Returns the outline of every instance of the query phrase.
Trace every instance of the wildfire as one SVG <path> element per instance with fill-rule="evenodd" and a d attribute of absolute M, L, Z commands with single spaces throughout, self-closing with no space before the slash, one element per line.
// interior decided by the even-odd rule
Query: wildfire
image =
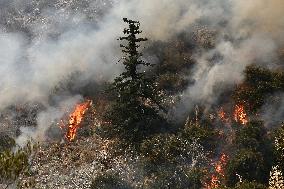
<path fill-rule="evenodd" d="M 69 115 L 69 119 L 67 131 L 65 137 L 70 141 L 74 140 L 76 136 L 77 131 L 81 122 L 83 118 L 85 113 L 92 104 L 92 101 L 90 100 L 85 101 L 87 102 L 80 103 L 76 105 L 73 112 Z"/>
<path fill-rule="evenodd" d="M 229 120 L 229 116 L 228 118 L 227 115 L 223 108 L 222 106 L 218 112 L 218 116 L 220 119 L 221 120 L 226 123 L 229 122 L 230 118 Z"/>
<path fill-rule="evenodd" d="M 220 160 L 216 163 L 215 168 L 216 172 L 220 175 L 224 177 L 225 176 L 224 173 L 224 168 L 228 161 L 228 157 L 227 155 L 223 153 L 221 156 Z"/>
<path fill-rule="evenodd" d="M 236 122 L 240 122 L 241 124 L 246 125 L 248 121 L 248 119 L 247 115 L 245 111 L 245 109 L 243 105 L 236 105 L 235 107 L 234 114 L 234 118 Z"/>
<path fill-rule="evenodd" d="M 226 176 L 225 175 L 224 169 L 227 164 L 227 163 L 229 159 L 227 155 L 223 153 L 220 158 L 215 164 L 214 162 L 214 169 L 215 173 L 211 176 L 211 179 L 209 184 L 206 184 L 206 189 L 211 189 L 218 188 L 220 186 L 221 180 L 222 179 Z"/>

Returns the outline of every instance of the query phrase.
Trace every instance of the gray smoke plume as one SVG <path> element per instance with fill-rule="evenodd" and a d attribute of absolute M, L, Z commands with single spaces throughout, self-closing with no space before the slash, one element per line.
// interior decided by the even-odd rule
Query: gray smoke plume
<path fill-rule="evenodd" d="M 126 17 L 140 21 L 144 35 L 154 41 L 158 40 L 165 41 L 182 32 L 190 31 L 193 26 L 203 24 L 218 31 L 215 48 L 209 51 L 193 55 L 197 62 L 192 77 L 195 82 L 184 92 L 182 102 L 188 111 L 198 102 L 204 102 L 209 106 L 218 98 L 222 91 L 242 81 L 243 77 L 242 73 L 246 65 L 257 62 L 272 68 L 277 60 L 275 53 L 282 44 L 283 26 L 282 11 L 284 7 L 284 2 L 280 0 L 272 0 L 268 2 L 264 0 L 255 1 L 251 0 L 218 0 L 214 1 L 206 0 L 128 0 L 117 1 L 105 0 L 35 0 L 31 1 L 9 0 L 0 0 L 0 76 L 0 109 L 2 110 L 14 104 L 20 104 L 36 102 L 40 102 L 45 105 L 45 110 L 38 115 L 38 129 L 32 132 L 24 131 L 28 135 L 20 137 L 22 138 L 42 136 L 51 123 L 62 115 L 62 111 L 58 110 L 61 102 L 50 104 L 49 99 L 53 90 L 60 82 L 74 73 L 80 73 L 77 79 L 82 86 L 91 81 L 95 82 L 110 81 L 120 72 L 121 67 L 115 64 L 121 56 L 118 43 L 115 39 L 121 35 L 124 25 L 121 18 Z M 74 98 L 73 94 L 58 98 L 64 101 Z M 222 57 L 216 61 L 210 61 L 217 53 Z M 74 105 L 74 101 L 70 101 L 69 105 Z M 272 58 L 276 60 L 271 63 Z M 55 116 L 52 112 L 57 112 Z M 183 109 L 176 112 L 184 111 Z"/>
<path fill-rule="evenodd" d="M 275 94 L 272 98 L 271 96 L 269 102 L 265 103 L 262 108 L 261 113 L 261 115 L 267 128 L 275 128 L 279 127 L 284 124 L 284 95 L 283 93 L 281 94 Z"/>
<path fill-rule="evenodd" d="M 283 20 L 279 19 L 279 7 L 283 7 L 284 3 L 279 1 L 272 1 L 268 3 L 261 1 L 230 1 L 229 11 L 225 9 L 221 12 L 227 16 L 219 17 L 212 17 L 211 22 L 209 26 L 218 29 L 218 37 L 214 49 L 209 51 L 200 53 L 195 56 L 197 63 L 194 69 L 192 78 L 195 84 L 189 86 L 187 90 L 182 95 L 182 102 L 177 110 L 178 115 L 184 114 L 193 109 L 196 104 L 201 103 L 208 108 L 216 102 L 222 93 L 240 83 L 244 77 L 243 72 L 247 65 L 253 64 L 258 64 L 270 68 L 275 68 L 279 66 L 279 61 L 277 57 L 277 52 L 283 45 L 280 32 L 283 31 Z M 223 27 L 217 25 L 225 18 L 227 22 Z M 257 14 L 258 10 L 266 9 L 266 12 Z M 215 58 L 217 55 L 219 58 Z"/>
<path fill-rule="evenodd" d="M 82 96 L 76 96 L 68 98 L 66 97 L 56 104 L 56 106 L 47 106 L 45 110 L 39 113 L 37 117 L 37 126 L 36 128 L 32 127 L 22 127 L 21 130 L 22 134 L 16 139 L 17 144 L 22 145 L 26 143 L 27 141 L 32 140 L 39 142 L 43 142 L 47 140 L 46 132 L 51 127 L 49 126 L 53 126 L 59 129 L 61 119 L 66 113 L 71 112 L 73 108 L 77 103 L 78 101 L 82 100 Z"/>

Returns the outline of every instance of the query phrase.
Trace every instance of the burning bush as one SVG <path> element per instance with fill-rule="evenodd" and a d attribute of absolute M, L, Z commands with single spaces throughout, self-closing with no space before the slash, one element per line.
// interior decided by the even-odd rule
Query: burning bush
<path fill-rule="evenodd" d="M 145 61 L 138 49 L 139 43 L 148 39 L 137 37 L 141 33 L 139 22 L 124 18 L 129 27 L 124 29 L 125 36 L 119 38 L 124 56 L 120 59 L 125 69 L 123 73 L 116 78 L 110 87 L 106 102 L 98 96 L 91 99 L 98 98 L 104 109 L 96 107 L 103 121 L 96 117 L 92 122 L 84 125 L 96 125 L 97 134 L 102 134 L 107 140 L 96 141 L 101 137 L 81 130 L 86 138 L 73 142 L 63 142 L 53 150 L 38 156 L 50 156 L 37 161 L 53 161 L 52 165 L 63 164 L 65 172 L 76 172 L 76 167 L 87 162 L 86 169 L 95 174 L 91 188 L 201 188 L 214 189 L 224 184 L 236 189 L 255 188 L 260 189 L 264 186 L 255 182 L 267 184 L 270 169 L 273 163 L 283 167 L 283 128 L 277 131 L 275 143 L 277 162 L 272 151 L 272 144 L 268 130 L 264 128 L 263 123 L 251 120 L 260 117 L 258 113 L 265 103 L 284 91 L 284 73 L 256 66 L 248 66 L 245 71 L 245 79 L 234 92 L 235 102 L 231 102 L 232 89 L 236 88 L 235 83 L 241 80 L 241 70 L 248 64 L 239 62 L 239 57 L 243 56 L 247 43 L 241 44 L 246 40 L 244 36 L 226 36 L 223 40 L 222 35 L 227 32 L 218 32 L 210 31 L 205 27 L 198 28 L 192 38 L 188 32 L 182 32 L 168 41 L 155 41 L 145 52 L 151 56 L 157 52 L 159 64 L 154 67 Z M 95 62 L 105 59 L 109 62 L 109 58 L 104 53 L 99 57 L 92 58 L 94 49 L 90 48 L 91 56 L 80 56 L 75 61 L 82 60 L 82 65 L 70 66 L 72 71 L 79 69 L 72 77 L 55 87 L 48 98 L 60 99 L 67 94 L 80 94 L 84 97 L 95 93 L 91 90 L 102 84 L 94 84 L 88 78 L 94 74 L 87 71 L 89 59 Z M 14 153 L 10 151 L 15 142 L 8 137 L 0 137 L 0 168 L 0 176 L 6 180 L 13 180 L 28 170 L 28 158 L 29 152 L 22 149 Z M 168 99 L 172 102 L 175 96 L 181 97 L 181 106 L 185 112 L 192 110 L 195 103 L 203 107 L 204 111 L 200 121 L 196 118 L 196 122 L 189 122 L 183 127 L 178 123 L 168 123 L 165 118 L 173 119 L 167 113 L 166 108 L 160 105 Z M 61 128 L 67 141 L 75 141 L 83 120 L 93 101 L 87 100 L 75 105 L 72 111 L 65 114 L 68 121 L 62 121 Z M 35 111 L 32 120 L 23 122 L 25 126 L 36 125 L 38 121 L 38 114 L 42 111 Z M 47 121 L 56 126 L 60 130 L 57 124 L 61 117 L 53 121 L 55 109 L 51 108 L 51 119 Z M 249 50 L 247 60 L 258 59 Z M 175 109 L 174 102 L 169 104 L 167 108 Z M 55 49 L 56 55 L 62 55 L 60 49 Z M 51 103 L 44 101 L 41 103 L 52 106 L 55 102 Z M 86 35 L 79 36 L 93 36 L 89 30 Z M 98 43 L 100 48 L 109 46 Z M 222 21 L 223 26 L 231 24 Z M 198 19 L 200 23 L 204 23 L 204 19 Z M 65 40 L 69 39 L 67 35 L 63 35 Z M 42 85 L 48 84 L 46 78 Z M 31 54 L 33 48 L 27 48 Z M 49 134 L 54 136 L 52 128 Z M 108 27 L 115 25 L 108 22 Z M 45 87 L 37 86 L 37 90 Z M 64 161 L 64 157 L 68 157 L 68 161 Z M 190 105 L 188 109 L 182 106 Z M 91 143 L 93 148 L 87 148 Z M 102 174 L 96 174 L 99 169 Z M 58 78 L 51 81 L 56 83 Z M 220 108 L 217 113 L 214 109 Z M 108 66 L 104 64 L 105 71 Z M 35 65 L 30 67 L 43 67 Z M 37 76 L 41 74 L 30 74 Z M 238 44 L 233 43 L 238 40 Z M 102 91 L 101 96 L 105 95 Z"/>
<path fill-rule="evenodd" d="M 75 139 L 77 132 L 78 128 L 79 130 L 80 123 L 81 123 L 85 113 L 92 104 L 92 102 L 91 100 L 87 100 L 87 101 L 76 105 L 76 106 L 73 112 L 70 114 L 69 119 L 68 125 L 67 132 L 65 136 L 67 140 L 72 141 Z"/>
<path fill-rule="evenodd" d="M 245 109 L 249 110 L 251 113 L 255 113 L 264 105 L 265 101 L 269 96 L 278 92 L 284 91 L 284 73 L 280 71 L 281 72 L 274 72 L 268 69 L 263 68 L 252 65 L 253 66 L 248 66 L 245 71 L 245 81 L 240 85 L 236 91 L 234 96 L 236 101 L 240 103 L 244 103 L 245 107 Z"/>

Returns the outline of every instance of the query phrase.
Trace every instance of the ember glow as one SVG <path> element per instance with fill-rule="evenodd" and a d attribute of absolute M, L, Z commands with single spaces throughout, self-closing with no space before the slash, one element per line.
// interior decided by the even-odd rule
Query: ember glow
<path fill-rule="evenodd" d="M 221 107 L 218 112 L 218 116 L 220 120 L 226 123 L 230 121 L 230 118 L 228 117 L 226 112 L 225 112 L 223 107 Z"/>
<path fill-rule="evenodd" d="M 236 105 L 234 111 L 234 117 L 235 121 L 241 123 L 242 125 L 246 125 L 248 123 L 248 119 L 247 114 L 245 111 L 245 109 L 243 105 Z"/>
<path fill-rule="evenodd" d="M 83 118 L 85 113 L 92 104 L 92 101 L 90 100 L 85 101 L 87 102 L 80 103 L 76 105 L 74 111 L 69 115 L 69 119 L 67 131 L 65 136 L 67 140 L 72 141 L 75 139 L 77 132 L 78 129 Z"/>
<path fill-rule="evenodd" d="M 224 172 L 224 168 L 228 161 L 228 157 L 227 155 L 223 153 L 220 158 L 220 160 L 216 163 L 215 168 L 216 172 L 220 175 L 224 177 L 225 176 Z"/>
<path fill-rule="evenodd" d="M 225 176 L 225 171 L 224 173 L 225 166 L 226 166 L 229 159 L 229 157 L 225 154 L 223 153 L 220 158 L 217 162 L 213 164 L 214 166 L 214 172 L 215 172 L 211 177 L 210 183 L 208 184 L 206 184 L 206 189 L 214 189 L 219 187 L 222 180 Z"/>

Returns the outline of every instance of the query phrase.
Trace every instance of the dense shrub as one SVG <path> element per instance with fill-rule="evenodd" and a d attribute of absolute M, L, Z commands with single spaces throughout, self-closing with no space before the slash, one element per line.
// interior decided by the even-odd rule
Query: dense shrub
<path fill-rule="evenodd" d="M 180 133 L 181 137 L 190 140 L 198 139 L 199 143 L 208 151 L 214 151 L 217 145 L 218 141 L 218 135 L 217 131 L 213 130 L 215 129 L 209 125 L 205 123 L 203 124 L 188 122 Z"/>
<path fill-rule="evenodd" d="M 267 186 L 264 185 L 256 182 L 254 182 L 243 181 L 238 183 L 233 187 L 220 187 L 217 189 L 267 189 Z"/>
<path fill-rule="evenodd" d="M 242 148 L 256 150 L 263 150 L 264 146 L 265 146 L 265 142 L 267 142 L 267 132 L 263 125 L 263 123 L 259 121 L 251 121 L 244 127 L 243 127 L 238 131 L 237 131 L 235 140 L 234 142 L 238 149 Z"/>
<path fill-rule="evenodd" d="M 235 92 L 234 97 L 237 102 L 241 103 L 245 102 L 247 103 L 244 103 L 246 107 L 245 108 L 251 112 L 255 113 L 256 112 L 260 109 L 265 102 L 266 99 L 273 94 L 277 92 L 283 92 L 284 90 L 284 73 L 282 72 L 274 72 L 268 69 L 263 68 L 252 65 L 253 66 L 248 66 L 245 71 L 245 81 L 239 86 Z"/>
<path fill-rule="evenodd" d="M 145 188 L 154 189 L 166 188 L 183 189 L 198 189 L 202 188 L 202 182 L 201 182 L 203 174 L 201 170 L 197 169 L 191 169 L 193 170 L 187 169 L 180 169 L 176 167 L 172 169 L 169 169 L 169 166 L 168 168 L 161 170 L 155 176 L 155 178 L 152 183 L 148 186 Z"/>
<path fill-rule="evenodd" d="M 91 189 L 131 189 L 131 187 L 117 175 L 112 173 L 105 173 L 97 176 L 93 181 L 91 185 Z"/>
<path fill-rule="evenodd" d="M 252 181 L 256 181 L 260 183 L 265 183 L 267 182 L 269 177 L 269 172 L 267 176 L 267 174 L 265 170 L 265 162 L 263 157 L 261 153 L 250 150 L 242 149 L 231 159 L 229 161 L 226 167 L 226 182 L 228 186 L 234 186 L 239 180 L 237 174 L 241 176 L 244 180 Z"/>
<path fill-rule="evenodd" d="M 29 168 L 29 157 L 32 151 L 32 147 L 30 143 L 28 143 L 26 147 L 22 148 L 19 149 L 14 152 L 11 150 L 7 150 L 1 153 L 0 154 L 0 182 L 5 183 L 13 183 L 20 175 L 28 172 Z"/>
<path fill-rule="evenodd" d="M 10 150 L 11 148 L 15 146 L 15 140 L 7 135 L 1 134 L 0 137 L 0 153 L 6 150 Z"/>
<path fill-rule="evenodd" d="M 189 165 L 197 163 L 200 164 L 205 162 L 206 157 L 206 153 L 203 148 L 203 146 L 199 144 L 199 140 L 192 138 L 184 138 L 180 135 L 170 134 L 162 134 L 150 138 L 143 141 L 140 148 L 141 153 L 149 163 L 161 165 L 171 163 L 171 164 L 176 163 L 180 165 L 186 162 Z M 193 162 L 194 159 L 197 162 Z"/>
<path fill-rule="evenodd" d="M 227 166 L 226 172 L 226 181 L 229 186 L 232 186 L 237 183 L 238 179 L 237 174 L 242 176 L 244 180 L 251 181 L 256 181 L 260 183 L 267 183 L 269 176 L 269 172 L 275 160 L 273 153 L 272 146 L 272 141 L 269 137 L 267 131 L 263 126 L 263 122 L 259 121 L 250 121 L 247 125 L 242 127 L 236 131 L 234 143 L 235 149 L 235 154 L 233 154 Z"/>

